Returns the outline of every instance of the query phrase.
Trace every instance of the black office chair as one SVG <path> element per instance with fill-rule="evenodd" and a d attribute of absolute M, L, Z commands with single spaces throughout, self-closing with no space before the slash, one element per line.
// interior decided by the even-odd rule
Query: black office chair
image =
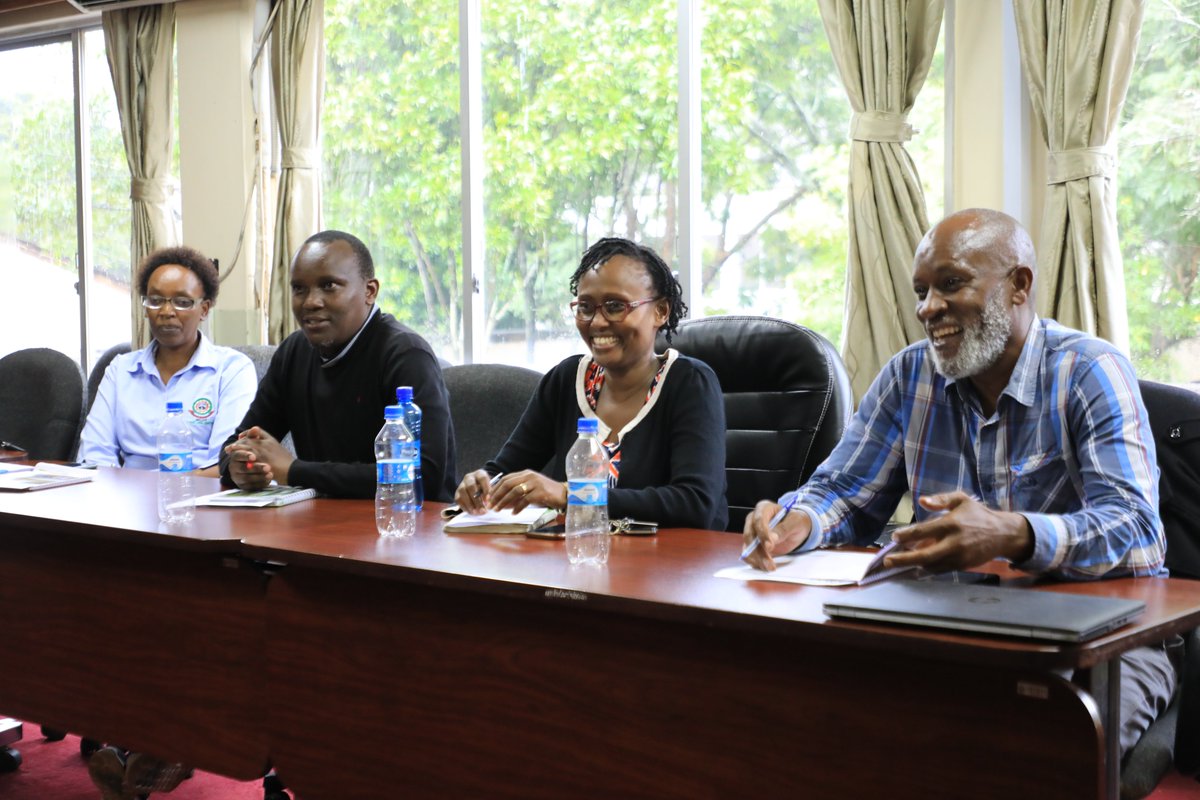
<path fill-rule="evenodd" d="M 35 348 L 14 352 L 0 359 L 0 439 L 20 445 L 36 460 L 69 460 L 73 454 L 76 438 L 81 426 L 84 397 L 83 374 L 74 360 L 57 351 L 45 348 Z"/>
<path fill-rule="evenodd" d="M 272 358 L 276 350 L 276 346 L 272 345 L 243 345 L 232 348 L 248 356 L 254 364 L 258 380 L 261 381 L 266 372 Z"/>
<path fill-rule="evenodd" d="M 117 356 L 130 352 L 131 348 L 130 343 L 124 342 L 113 345 L 103 352 L 93 366 L 87 378 L 83 418 L 84 424 L 96 399 L 101 382 L 108 367 Z M 76 458 L 80 448 L 83 425 L 82 423 L 76 438 L 72 459 Z"/>
<path fill-rule="evenodd" d="M 89 413 L 98 393 L 101 382 L 108 367 L 117 356 L 131 352 L 131 346 L 129 342 L 124 342 L 113 345 L 104 351 L 94 365 L 87 379 L 87 392 L 84 418 Z"/>
<path fill-rule="evenodd" d="M 1200 579 L 1200 392 L 1144 380 L 1139 382 L 1155 442 L 1160 472 L 1160 512 L 1167 540 L 1166 564 L 1172 576 Z M 1151 793 L 1172 765 L 1185 775 L 1195 776 L 1200 770 L 1200 630 L 1192 630 L 1186 634 L 1177 694 L 1168 708 L 1148 729 L 1126 756 L 1121 773 L 1121 797 L 1141 798 Z"/>
<path fill-rule="evenodd" d="M 804 483 L 841 438 L 853 412 L 853 395 L 844 365 L 835 348 L 820 335 L 800 325 L 770 317 L 752 316 L 718 316 L 683 321 L 669 346 L 707 363 L 718 377 L 725 400 L 727 493 L 730 531 L 741 531 L 747 514 L 760 499 L 775 499 Z M 660 333 L 657 349 L 662 352 L 668 345 Z"/>
<path fill-rule="evenodd" d="M 457 483 L 465 472 L 478 469 L 499 452 L 523 414 L 542 376 L 537 371 L 523 367 L 499 364 L 468 364 L 444 367 L 443 373 L 449 396 L 450 415 L 454 426 L 456 445 Z"/>

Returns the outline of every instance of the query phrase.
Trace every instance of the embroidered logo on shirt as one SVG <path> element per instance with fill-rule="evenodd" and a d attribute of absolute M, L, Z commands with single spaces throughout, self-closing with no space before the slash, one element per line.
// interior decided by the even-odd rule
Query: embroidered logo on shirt
<path fill-rule="evenodd" d="M 211 416 L 215 411 L 214 405 L 210 399 L 202 397 L 195 400 L 192 405 L 190 412 L 194 418 L 203 420 Z"/>

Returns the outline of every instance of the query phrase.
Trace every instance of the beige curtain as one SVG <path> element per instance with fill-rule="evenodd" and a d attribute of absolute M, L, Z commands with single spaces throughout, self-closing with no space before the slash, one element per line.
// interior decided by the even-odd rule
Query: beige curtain
<path fill-rule="evenodd" d="M 1135 59 L 1145 0 L 1014 0 L 1021 60 L 1036 119 L 1049 151 L 1046 190 L 1039 247 L 1038 311 L 1062 324 L 1099 335 L 1127 352 L 1129 345 L 1122 262 L 1116 226 L 1117 166 L 1115 135 Z"/>
<path fill-rule="evenodd" d="M 915 167 L 903 144 L 914 134 L 906 119 L 928 73 L 940 30 L 944 7 L 943 0 L 820 0 L 820 8 L 833 56 L 852 106 L 849 188 L 849 237 L 846 294 L 842 350 L 856 396 L 860 398 L 881 367 L 900 349 L 923 336 L 913 311 L 911 272 L 914 249 L 929 226 L 922 191 Z"/>
<path fill-rule="evenodd" d="M 175 11 L 173 5 L 165 4 L 102 12 L 102 20 L 108 61 L 113 82 L 131 180 L 132 219 L 131 230 L 131 341 L 136 349 L 148 343 L 148 333 L 136 284 L 136 268 L 144 257 L 156 249 L 179 243 L 179 234 L 168 199 L 172 133 L 171 113 Z"/>
<path fill-rule="evenodd" d="M 320 178 L 319 123 L 324 83 L 323 0 L 277 0 L 280 4 L 271 42 L 271 62 L 276 118 L 282 149 L 272 264 L 268 274 L 268 341 L 276 345 L 295 329 L 290 304 L 289 269 L 292 258 L 304 241 L 320 229 Z"/>

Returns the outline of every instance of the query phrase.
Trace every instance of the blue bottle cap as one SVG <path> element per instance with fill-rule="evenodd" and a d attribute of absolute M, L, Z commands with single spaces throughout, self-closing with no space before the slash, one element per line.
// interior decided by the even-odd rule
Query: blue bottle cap
<path fill-rule="evenodd" d="M 386 406 L 384 412 L 385 421 L 401 420 L 403 416 L 403 409 L 397 405 L 392 406 Z"/>
<path fill-rule="evenodd" d="M 585 433 L 594 434 L 598 433 L 598 419 L 583 417 L 579 419 L 577 426 L 577 433 Z"/>
<path fill-rule="evenodd" d="M 398 386 L 396 392 L 397 402 L 402 404 L 407 402 L 411 402 L 413 398 L 413 388 L 410 386 Z"/>
<path fill-rule="evenodd" d="M 167 413 L 173 413 L 182 412 L 182 402 L 167 402 L 166 407 Z"/>

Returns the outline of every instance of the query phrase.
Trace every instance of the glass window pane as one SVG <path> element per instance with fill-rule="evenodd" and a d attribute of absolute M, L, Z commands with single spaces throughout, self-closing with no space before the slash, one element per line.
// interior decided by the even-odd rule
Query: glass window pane
<path fill-rule="evenodd" d="M 93 361 L 110 346 L 130 340 L 130 257 L 131 221 L 130 180 L 112 82 L 106 58 L 103 32 L 98 29 L 85 33 L 85 81 L 87 92 L 86 104 L 90 136 L 90 162 L 93 272 L 88 308 L 90 357 Z"/>
<path fill-rule="evenodd" d="M 453 361 L 461 360 L 460 244 L 461 240 L 458 15 L 457 0 L 328 0 L 325 7 L 326 35 L 326 82 L 322 120 L 323 146 L 323 214 L 326 227 L 345 230 L 361 238 L 372 251 L 381 288 L 380 306 L 426 337 L 439 355 Z"/>
<path fill-rule="evenodd" d="M 530 364 L 543 370 L 584 347 L 567 310 L 570 277 L 585 247 L 605 235 L 625 236 L 653 247 L 670 263 L 677 233 L 675 216 L 677 127 L 676 0 L 626 0 L 622 2 L 523 0 L 488 0 L 483 7 L 483 48 L 486 252 L 484 297 L 487 335 L 486 350 L 475 360 Z"/>
<path fill-rule="evenodd" d="M 1200 156 L 1200 38 L 1200 0 L 1151 0 L 1146 7 L 1137 63 L 1129 87 L 1119 141 L 1119 181 L 1118 218 L 1128 305 L 1133 360 L 1140 376 L 1176 382 L 1200 381 Z"/>
<path fill-rule="evenodd" d="M 20 296 L 33 301 L 9 303 L 0 318 L 0 355 L 31 347 L 51 347 L 78 361 L 80 356 L 79 302 L 76 287 L 76 217 L 72 49 L 69 41 L 0 51 L 0 163 L 0 272 L 7 287 L 20 287 Z M 47 310 L 53 310 L 55 324 L 47 324 Z"/>
<path fill-rule="evenodd" d="M 704 4 L 703 57 L 702 199 L 704 204 L 702 286 L 704 306 L 692 315 L 744 312 L 775 316 L 802 323 L 838 343 L 842 327 L 847 241 L 846 189 L 848 181 L 850 105 L 831 55 L 817 3 L 806 0 L 713 0 Z M 910 122 L 920 130 L 906 148 L 914 159 L 925 190 L 930 220 L 940 218 L 943 192 L 943 60 L 940 46 Z"/>

